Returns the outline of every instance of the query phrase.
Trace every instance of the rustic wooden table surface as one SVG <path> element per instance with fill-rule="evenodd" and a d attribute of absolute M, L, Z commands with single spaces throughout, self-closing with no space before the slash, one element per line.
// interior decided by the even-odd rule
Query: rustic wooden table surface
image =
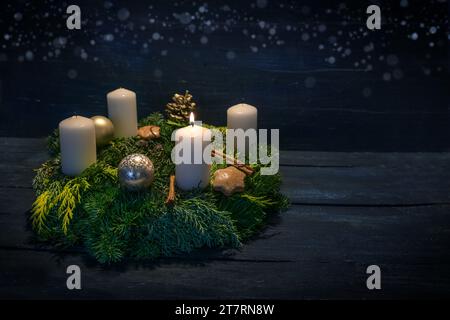
<path fill-rule="evenodd" d="M 200 250 L 188 256 L 159 260 L 146 264 L 126 263 L 110 267 L 101 266 L 79 250 L 60 252 L 48 247 L 36 244 L 30 240 L 32 233 L 28 225 L 29 210 L 34 198 L 31 182 L 34 169 L 47 158 L 44 139 L 0 138 L 0 298 L 74 299 L 79 298 L 109 299 L 246 298 L 293 299 L 336 298 L 377 298 L 450 297 L 450 153 L 339 153 L 287 151 L 281 153 L 281 171 L 284 177 L 283 192 L 290 197 L 292 205 L 288 211 L 272 218 L 269 225 L 260 235 L 244 245 L 241 250 Z M 66 290 L 66 267 L 72 264 L 80 265 L 82 272 L 82 290 Z M 381 267 L 381 290 L 369 291 L 366 287 L 366 267 L 373 264 Z"/>

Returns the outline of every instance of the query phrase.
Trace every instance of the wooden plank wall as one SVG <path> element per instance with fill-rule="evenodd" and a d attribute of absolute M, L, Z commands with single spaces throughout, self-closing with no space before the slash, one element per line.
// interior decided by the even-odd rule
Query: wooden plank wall
<path fill-rule="evenodd" d="M 449 87 L 446 24 L 446 2 L 434 1 L 424 9 L 421 1 L 408 1 L 408 7 L 401 7 L 400 2 L 382 1 L 384 24 L 380 31 L 366 32 L 365 2 L 292 1 L 261 1 L 265 8 L 260 8 L 252 1 L 219 1 L 208 4 L 206 13 L 198 13 L 202 4 L 189 1 L 153 1 L 151 6 L 140 1 L 111 1 L 112 8 L 105 8 L 103 2 L 79 1 L 85 20 L 81 31 L 67 31 L 60 4 L 46 2 L 27 5 L 28 1 L 6 5 L 0 24 L 1 29 L 8 30 L 11 40 L 0 39 L 0 136 L 38 137 L 47 135 L 62 119 L 75 113 L 90 116 L 106 113 L 106 93 L 122 85 L 137 92 L 140 117 L 154 111 L 161 111 L 174 92 L 191 91 L 198 102 L 200 120 L 219 125 L 226 124 L 226 108 L 238 102 L 246 102 L 258 106 L 260 127 L 281 129 L 281 148 L 321 151 L 449 151 L 450 117 L 447 91 Z M 187 12 L 196 17 L 190 24 L 182 24 L 175 15 Z M 129 18 L 122 22 L 117 16 L 123 7 L 130 13 Z M 61 36 L 67 41 L 61 49 L 57 43 Z M 24 15 L 20 22 L 13 18 L 18 11 Z M 413 32 L 420 34 L 416 42 L 409 38 Z M 34 58 L 27 61 L 25 53 L 31 50 Z M 114 34 L 114 41 L 105 41 L 105 35 Z M 20 34 L 24 40 L 17 46 L 13 45 Z M 437 27 L 437 33 L 431 34 L 430 27 Z M 152 41 L 154 33 L 162 38 Z M 57 48 L 60 52 L 57 58 L 53 55 Z M 350 54 L 341 57 L 346 48 Z M 208 21 L 214 28 L 213 32 L 207 25 Z M 337 60 L 330 64 L 330 56 Z"/>

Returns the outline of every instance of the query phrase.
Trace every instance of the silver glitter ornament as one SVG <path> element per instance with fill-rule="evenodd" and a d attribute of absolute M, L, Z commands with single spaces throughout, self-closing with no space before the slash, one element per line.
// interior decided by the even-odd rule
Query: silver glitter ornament
<path fill-rule="evenodd" d="M 144 155 L 140 154 L 132 154 L 125 157 L 120 163 L 118 167 L 118 175 L 120 183 L 124 188 L 130 191 L 139 191 L 144 189 L 150 186 L 153 181 L 154 177 L 154 167 L 152 162 L 149 158 Z"/>
<path fill-rule="evenodd" d="M 94 121 L 96 138 L 96 144 L 99 148 L 107 144 L 113 139 L 114 135 L 114 126 L 111 120 L 106 117 L 102 116 L 95 116 L 91 118 Z"/>

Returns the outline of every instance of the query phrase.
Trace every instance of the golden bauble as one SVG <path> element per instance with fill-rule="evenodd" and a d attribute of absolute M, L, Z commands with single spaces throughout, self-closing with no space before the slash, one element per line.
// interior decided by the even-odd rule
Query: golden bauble
<path fill-rule="evenodd" d="M 94 122 L 95 127 L 96 139 L 96 146 L 101 147 L 107 144 L 113 139 L 114 135 L 114 126 L 111 120 L 104 116 L 95 116 L 91 118 Z"/>

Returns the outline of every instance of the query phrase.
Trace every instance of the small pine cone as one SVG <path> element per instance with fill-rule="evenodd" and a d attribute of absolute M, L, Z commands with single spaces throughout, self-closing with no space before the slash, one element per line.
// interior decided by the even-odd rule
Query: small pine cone
<path fill-rule="evenodd" d="M 176 94 L 172 97 L 173 102 L 168 103 L 166 106 L 166 111 L 167 115 L 170 120 L 178 122 L 185 123 L 189 122 L 190 113 L 195 111 L 196 104 L 192 100 L 192 94 L 191 96 L 187 90 L 184 95 Z"/>

